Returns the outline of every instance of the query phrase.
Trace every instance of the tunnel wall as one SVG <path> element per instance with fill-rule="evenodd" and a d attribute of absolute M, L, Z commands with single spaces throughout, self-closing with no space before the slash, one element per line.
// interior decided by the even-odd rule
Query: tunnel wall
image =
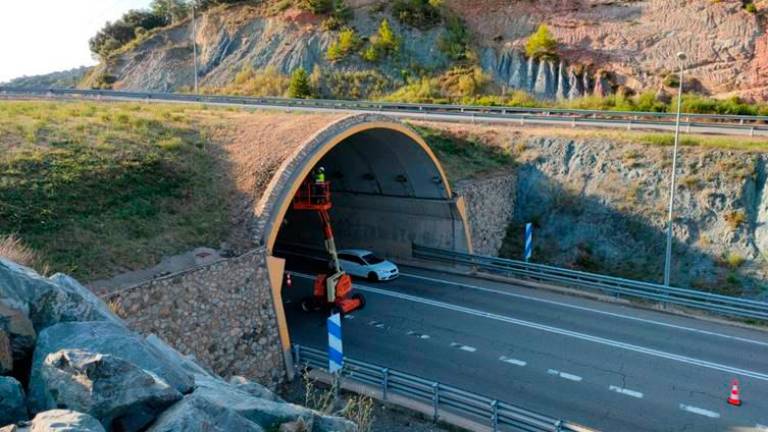
<path fill-rule="evenodd" d="M 467 239 L 457 200 L 423 199 L 337 192 L 333 194 L 334 206 L 330 212 L 338 249 L 359 248 L 372 250 L 388 258 L 399 259 L 407 259 L 411 257 L 413 243 L 467 252 Z M 311 212 L 298 212 L 290 211 L 286 217 L 290 222 L 281 233 L 279 241 L 288 244 L 301 244 L 323 249 L 323 238 L 320 222 L 317 215 Z"/>
<path fill-rule="evenodd" d="M 132 329 L 143 334 L 156 334 L 184 354 L 191 354 L 202 364 L 222 376 L 242 375 L 275 389 L 285 378 L 285 365 L 278 328 L 281 317 L 270 291 L 275 282 L 269 279 L 267 260 L 263 248 L 251 251 L 238 257 L 190 269 L 127 288 L 104 298 Z"/>

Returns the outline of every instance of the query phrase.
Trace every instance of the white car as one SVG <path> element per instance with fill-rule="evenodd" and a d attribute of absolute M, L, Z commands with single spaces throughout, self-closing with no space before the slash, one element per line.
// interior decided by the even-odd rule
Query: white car
<path fill-rule="evenodd" d="M 338 251 L 338 257 L 342 270 L 351 275 L 368 279 L 372 281 L 382 281 L 391 280 L 399 276 L 399 271 L 397 266 L 390 261 L 375 256 L 371 251 L 359 249 L 346 249 Z M 332 261 L 328 266 L 333 267 Z"/>

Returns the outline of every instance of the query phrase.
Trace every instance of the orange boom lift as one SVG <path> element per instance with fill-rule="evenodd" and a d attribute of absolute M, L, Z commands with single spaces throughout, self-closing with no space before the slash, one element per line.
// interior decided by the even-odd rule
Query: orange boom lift
<path fill-rule="evenodd" d="M 302 210 L 317 211 L 322 223 L 326 249 L 332 258 L 334 273 L 330 275 L 326 274 L 319 274 L 316 278 L 314 284 L 314 295 L 301 300 L 301 308 L 306 312 L 324 309 L 335 309 L 345 314 L 364 307 L 365 300 L 361 293 L 352 293 L 352 278 L 342 270 L 339 263 L 329 212 L 332 205 L 330 194 L 330 183 L 326 181 L 318 182 L 312 181 L 311 176 L 302 183 L 295 196 L 292 205 L 295 210 Z"/>

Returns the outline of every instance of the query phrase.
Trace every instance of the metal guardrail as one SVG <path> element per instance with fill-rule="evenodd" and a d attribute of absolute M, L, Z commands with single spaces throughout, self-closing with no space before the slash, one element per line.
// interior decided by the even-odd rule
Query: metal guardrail
<path fill-rule="evenodd" d="M 483 424 L 487 424 L 492 431 L 503 431 L 507 430 L 531 432 L 589 432 L 594 430 L 582 426 L 534 412 L 508 403 L 479 395 L 437 382 L 425 379 L 409 374 L 345 357 L 341 376 L 345 379 L 352 380 L 379 389 L 382 400 L 388 401 L 390 396 L 395 394 L 414 401 L 431 404 L 433 408 L 433 420 L 437 422 L 441 410 Z M 299 345 L 293 345 L 294 364 L 299 368 L 306 367 L 327 370 L 327 352 Z"/>
<path fill-rule="evenodd" d="M 246 106 L 279 107 L 297 109 L 301 108 L 359 112 L 382 112 L 413 117 L 438 117 L 451 120 L 464 121 L 479 119 L 483 121 L 503 121 L 545 123 L 558 123 L 570 125 L 601 126 L 608 125 L 630 129 L 634 127 L 643 128 L 667 129 L 673 126 L 674 114 L 670 113 L 592 110 L 495 106 L 428 104 L 322 99 L 300 99 L 265 97 L 250 97 L 169 93 L 68 89 L 0 87 L 0 95 L 39 96 L 57 96 L 153 100 L 158 101 L 233 104 Z M 688 133 L 694 129 L 704 132 L 715 132 L 745 135 L 768 135 L 768 116 L 701 114 L 685 113 L 682 126 Z"/>
<path fill-rule="evenodd" d="M 574 287 L 607 293 L 618 297 L 622 296 L 654 301 L 702 310 L 727 316 L 756 319 L 768 321 L 768 303 L 764 302 L 675 287 L 668 287 L 658 284 L 596 274 L 515 260 L 461 253 L 417 245 L 413 245 L 413 257 L 418 258 L 473 266 L 485 271 L 502 274 L 519 278 L 552 283 L 569 287 Z"/>

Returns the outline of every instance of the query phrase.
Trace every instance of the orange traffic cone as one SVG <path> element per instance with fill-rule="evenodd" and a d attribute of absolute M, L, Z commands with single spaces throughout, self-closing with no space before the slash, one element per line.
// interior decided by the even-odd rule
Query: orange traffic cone
<path fill-rule="evenodd" d="M 736 406 L 740 406 L 742 402 L 741 403 L 740 395 L 739 384 L 738 380 L 733 379 L 732 386 L 730 395 L 727 400 L 728 404 Z"/>
<path fill-rule="evenodd" d="M 292 280 L 291 275 L 290 273 L 286 273 L 286 286 L 289 288 L 293 287 L 292 286 Z"/>

